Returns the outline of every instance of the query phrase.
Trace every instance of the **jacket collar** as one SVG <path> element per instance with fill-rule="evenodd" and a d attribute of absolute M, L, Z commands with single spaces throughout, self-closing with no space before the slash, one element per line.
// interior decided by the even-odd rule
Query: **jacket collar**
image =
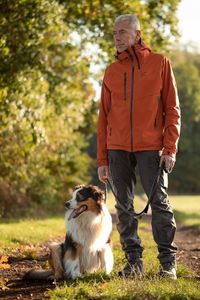
<path fill-rule="evenodd" d="M 151 48 L 147 45 L 140 39 L 140 41 L 135 45 L 131 47 L 129 47 L 121 53 L 117 52 L 115 56 L 119 61 L 122 61 L 128 58 L 129 59 L 136 60 L 138 65 L 139 70 L 140 68 L 140 64 L 141 60 L 147 56 L 148 56 L 151 51 Z"/>

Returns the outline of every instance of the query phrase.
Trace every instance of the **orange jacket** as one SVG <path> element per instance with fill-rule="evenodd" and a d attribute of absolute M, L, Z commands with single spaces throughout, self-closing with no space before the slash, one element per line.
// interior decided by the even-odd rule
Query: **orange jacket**
<path fill-rule="evenodd" d="M 107 67 L 103 80 L 100 106 L 98 122 L 97 143 L 97 160 L 99 166 L 108 165 L 107 149 L 118 149 L 132 152 L 147 150 L 163 150 L 163 154 L 167 154 L 171 155 L 176 153 L 178 140 L 180 132 L 180 109 L 175 80 L 171 66 L 167 58 L 160 54 L 152 53 L 150 48 L 141 42 L 134 47 L 130 48 L 122 52 L 117 55 L 117 60 Z"/>

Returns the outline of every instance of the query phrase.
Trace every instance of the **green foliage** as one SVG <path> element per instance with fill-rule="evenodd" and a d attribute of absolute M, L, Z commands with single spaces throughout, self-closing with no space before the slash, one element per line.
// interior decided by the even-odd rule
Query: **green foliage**
<path fill-rule="evenodd" d="M 153 45 L 155 49 L 167 48 L 171 35 L 176 35 L 176 21 L 175 13 L 179 0 L 151 1 L 126 1 L 122 3 L 118 1 L 86 0 L 78 1 L 20 0 L 14 1 L 0 0 L 0 70 L 1 74 L 0 83 L 0 167 L 1 177 L 13 190 L 18 196 L 6 204 L 7 198 L 1 198 L 1 215 L 8 215 L 11 205 L 15 209 L 14 203 L 27 206 L 30 201 L 40 204 L 55 203 L 59 206 L 65 199 L 65 195 L 73 185 L 91 180 L 91 166 L 96 170 L 94 149 L 85 150 L 89 147 L 94 148 L 94 140 L 90 143 L 92 135 L 96 129 L 97 103 L 93 101 L 94 93 L 90 78 L 99 78 L 99 74 L 91 74 L 91 66 L 97 63 L 106 63 L 114 53 L 112 33 L 113 22 L 115 17 L 123 13 L 136 13 L 141 21 L 144 38 Z M 94 56 L 90 50 L 92 44 L 98 46 Z M 29 200 L 24 202 L 22 194 Z M 74 39 L 78 32 L 79 40 Z"/>
<path fill-rule="evenodd" d="M 89 179 L 87 172 L 90 162 L 90 158 L 86 153 L 82 152 L 87 145 L 87 139 L 92 130 L 95 119 L 89 120 L 88 115 L 94 105 L 92 99 L 95 93 L 89 80 L 89 60 L 81 52 L 81 47 L 73 46 L 68 26 L 63 20 L 64 8 L 55 1 L 42 1 L 1 1 L 1 27 L 2 45 L 0 69 L 3 75 L 0 84 L 0 118 L 1 122 L 0 135 L 0 146 L 1 150 L 0 163 L 1 177 L 14 188 L 38 203 L 53 203 L 58 201 L 63 202 L 68 189 L 73 185 Z M 4 211 L 4 215 L 8 212 Z"/>
<path fill-rule="evenodd" d="M 42 0 L 28 1 L 27 0 L 13 1 L 2 0 L 0 3 L 0 15 L 1 35 L 1 39 L 0 41 L 2 50 L 0 53 L 0 70 L 2 75 L 0 82 L 2 86 L 12 85 L 13 77 L 16 77 L 20 71 L 24 70 L 24 68 L 37 66 L 39 62 L 39 56 L 45 28 L 48 24 L 48 12 L 50 8 L 50 2 Z"/>
<path fill-rule="evenodd" d="M 199 193 L 200 189 L 200 183 L 199 179 L 200 169 L 200 141 L 199 137 L 200 125 L 200 87 L 199 83 L 200 67 L 200 55 L 197 53 L 182 52 L 178 51 L 173 54 L 172 60 L 174 61 L 174 70 L 178 88 L 181 107 L 182 120 L 181 135 L 179 145 L 179 149 L 176 166 L 171 176 L 170 184 L 173 190 L 180 193 L 186 192 L 191 193 Z"/>
<path fill-rule="evenodd" d="M 71 1 L 59 0 L 66 8 L 66 19 L 71 29 L 72 28 L 79 32 L 82 37 L 90 42 L 94 42 L 98 44 L 102 50 L 108 53 L 110 59 L 113 59 L 113 55 L 115 51 L 113 43 L 113 37 L 112 33 L 113 29 L 113 24 L 116 17 L 122 14 L 127 14 L 134 13 L 139 17 L 141 24 L 142 35 L 145 41 L 151 44 L 155 50 L 162 50 L 170 44 L 171 37 L 177 35 L 177 19 L 175 13 L 180 2 L 180 0 L 164 0 L 160 1 L 150 0 L 146 1 L 136 0 L 127 0 L 122 2 L 114 0 L 79 0 Z"/>

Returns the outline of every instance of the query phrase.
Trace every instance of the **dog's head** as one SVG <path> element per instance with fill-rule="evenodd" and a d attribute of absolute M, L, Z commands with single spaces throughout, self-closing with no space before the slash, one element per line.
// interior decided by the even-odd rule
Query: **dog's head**
<path fill-rule="evenodd" d="M 79 185 L 81 186 L 76 186 L 71 199 L 70 200 L 65 202 L 65 206 L 67 210 L 72 210 L 72 211 L 69 216 L 68 219 L 69 220 L 76 218 L 81 215 L 85 212 L 90 211 L 98 215 L 101 212 L 103 203 L 104 203 L 104 193 L 102 190 L 95 186 L 91 185 L 86 186 L 84 185 Z"/>

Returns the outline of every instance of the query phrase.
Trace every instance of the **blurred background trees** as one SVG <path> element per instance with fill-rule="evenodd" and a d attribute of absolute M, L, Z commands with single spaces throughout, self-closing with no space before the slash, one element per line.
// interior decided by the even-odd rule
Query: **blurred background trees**
<path fill-rule="evenodd" d="M 113 20 L 120 14 L 133 12 L 137 14 L 141 21 L 143 38 L 156 51 L 161 51 L 171 57 L 179 89 L 182 111 L 182 134 L 180 142 L 180 149 L 176 168 L 171 177 L 171 188 L 173 192 L 186 192 L 199 193 L 200 189 L 199 172 L 199 154 L 200 143 L 198 139 L 200 111 L 200 96 L 198 81 L 200 66 L 200 56 L 186 51 L 171 50 L 178 35 L 176 12 L 180 0 L 145 1 L 139 0 L 122 2 L 118 1 L 90 0 L 73 1 L 57 0 L 0 0 L 0 159 L 0 215 L 5 216 L 16 212 L 17 206 L 21 212 L 36 206 L 40 205 L 42 211 L 53 207 L 58 210 L 74 185 L 84 182 L 98 183 L 96 175 L 96 125 L 98 110 L 98 102 L 95 98 L 95 90 L 92 82 L 100 82 L 106 64 L 113 60 L 114 51 L 112 33 Z"/>
<path fill-rule="evenodd" d="M 54 204 L 64 199 L 69 188 L 73 185 L 89 179 L 87 175 L 90 162 L 90 157 L 81 150 L 86 147 L 88 138 L 92 127 L 86 116 L 93 107 L 94 90 L 89 80 L 89 58 L 81 52 L 81 45 L 74 45 L 68 25 L 64 20 L 65 10 L 57 1 L 47 1 L 43 0 L 33 1 L 2 1 L 0 6 L 1 34 L 0 70 L 2 75 L 0 85 L 0 162 L 1 178 L 15 190 L 20 192 L 17 201 L 23 205 L 21 201 L 21 194 L 25 194 L 33 202 L 45 204 Z M 2 214 L 5 214 L 4 205 L 1 205 Z M 15 199 L 10 209 L 14 208 Z"/>
<path fill-rule="evenodd" d="M 172 53 L 172 60 L 180 98 L 182 117 L 182 122 L 181 135 L 179 145 L 179 151 L 177 157 L 176 167 L 171 175 L 170 174 L 171 179 L 170 183 L 172 191 L 178 193 L 192 193 L 196 194 L 200 193 L 200 141 L 199 137 L 200 131 L 200 87 L 199 83 L 200 71 L 200 53 L 187 52 L 186 50 L 179 51 L 177 50 Z"/>

